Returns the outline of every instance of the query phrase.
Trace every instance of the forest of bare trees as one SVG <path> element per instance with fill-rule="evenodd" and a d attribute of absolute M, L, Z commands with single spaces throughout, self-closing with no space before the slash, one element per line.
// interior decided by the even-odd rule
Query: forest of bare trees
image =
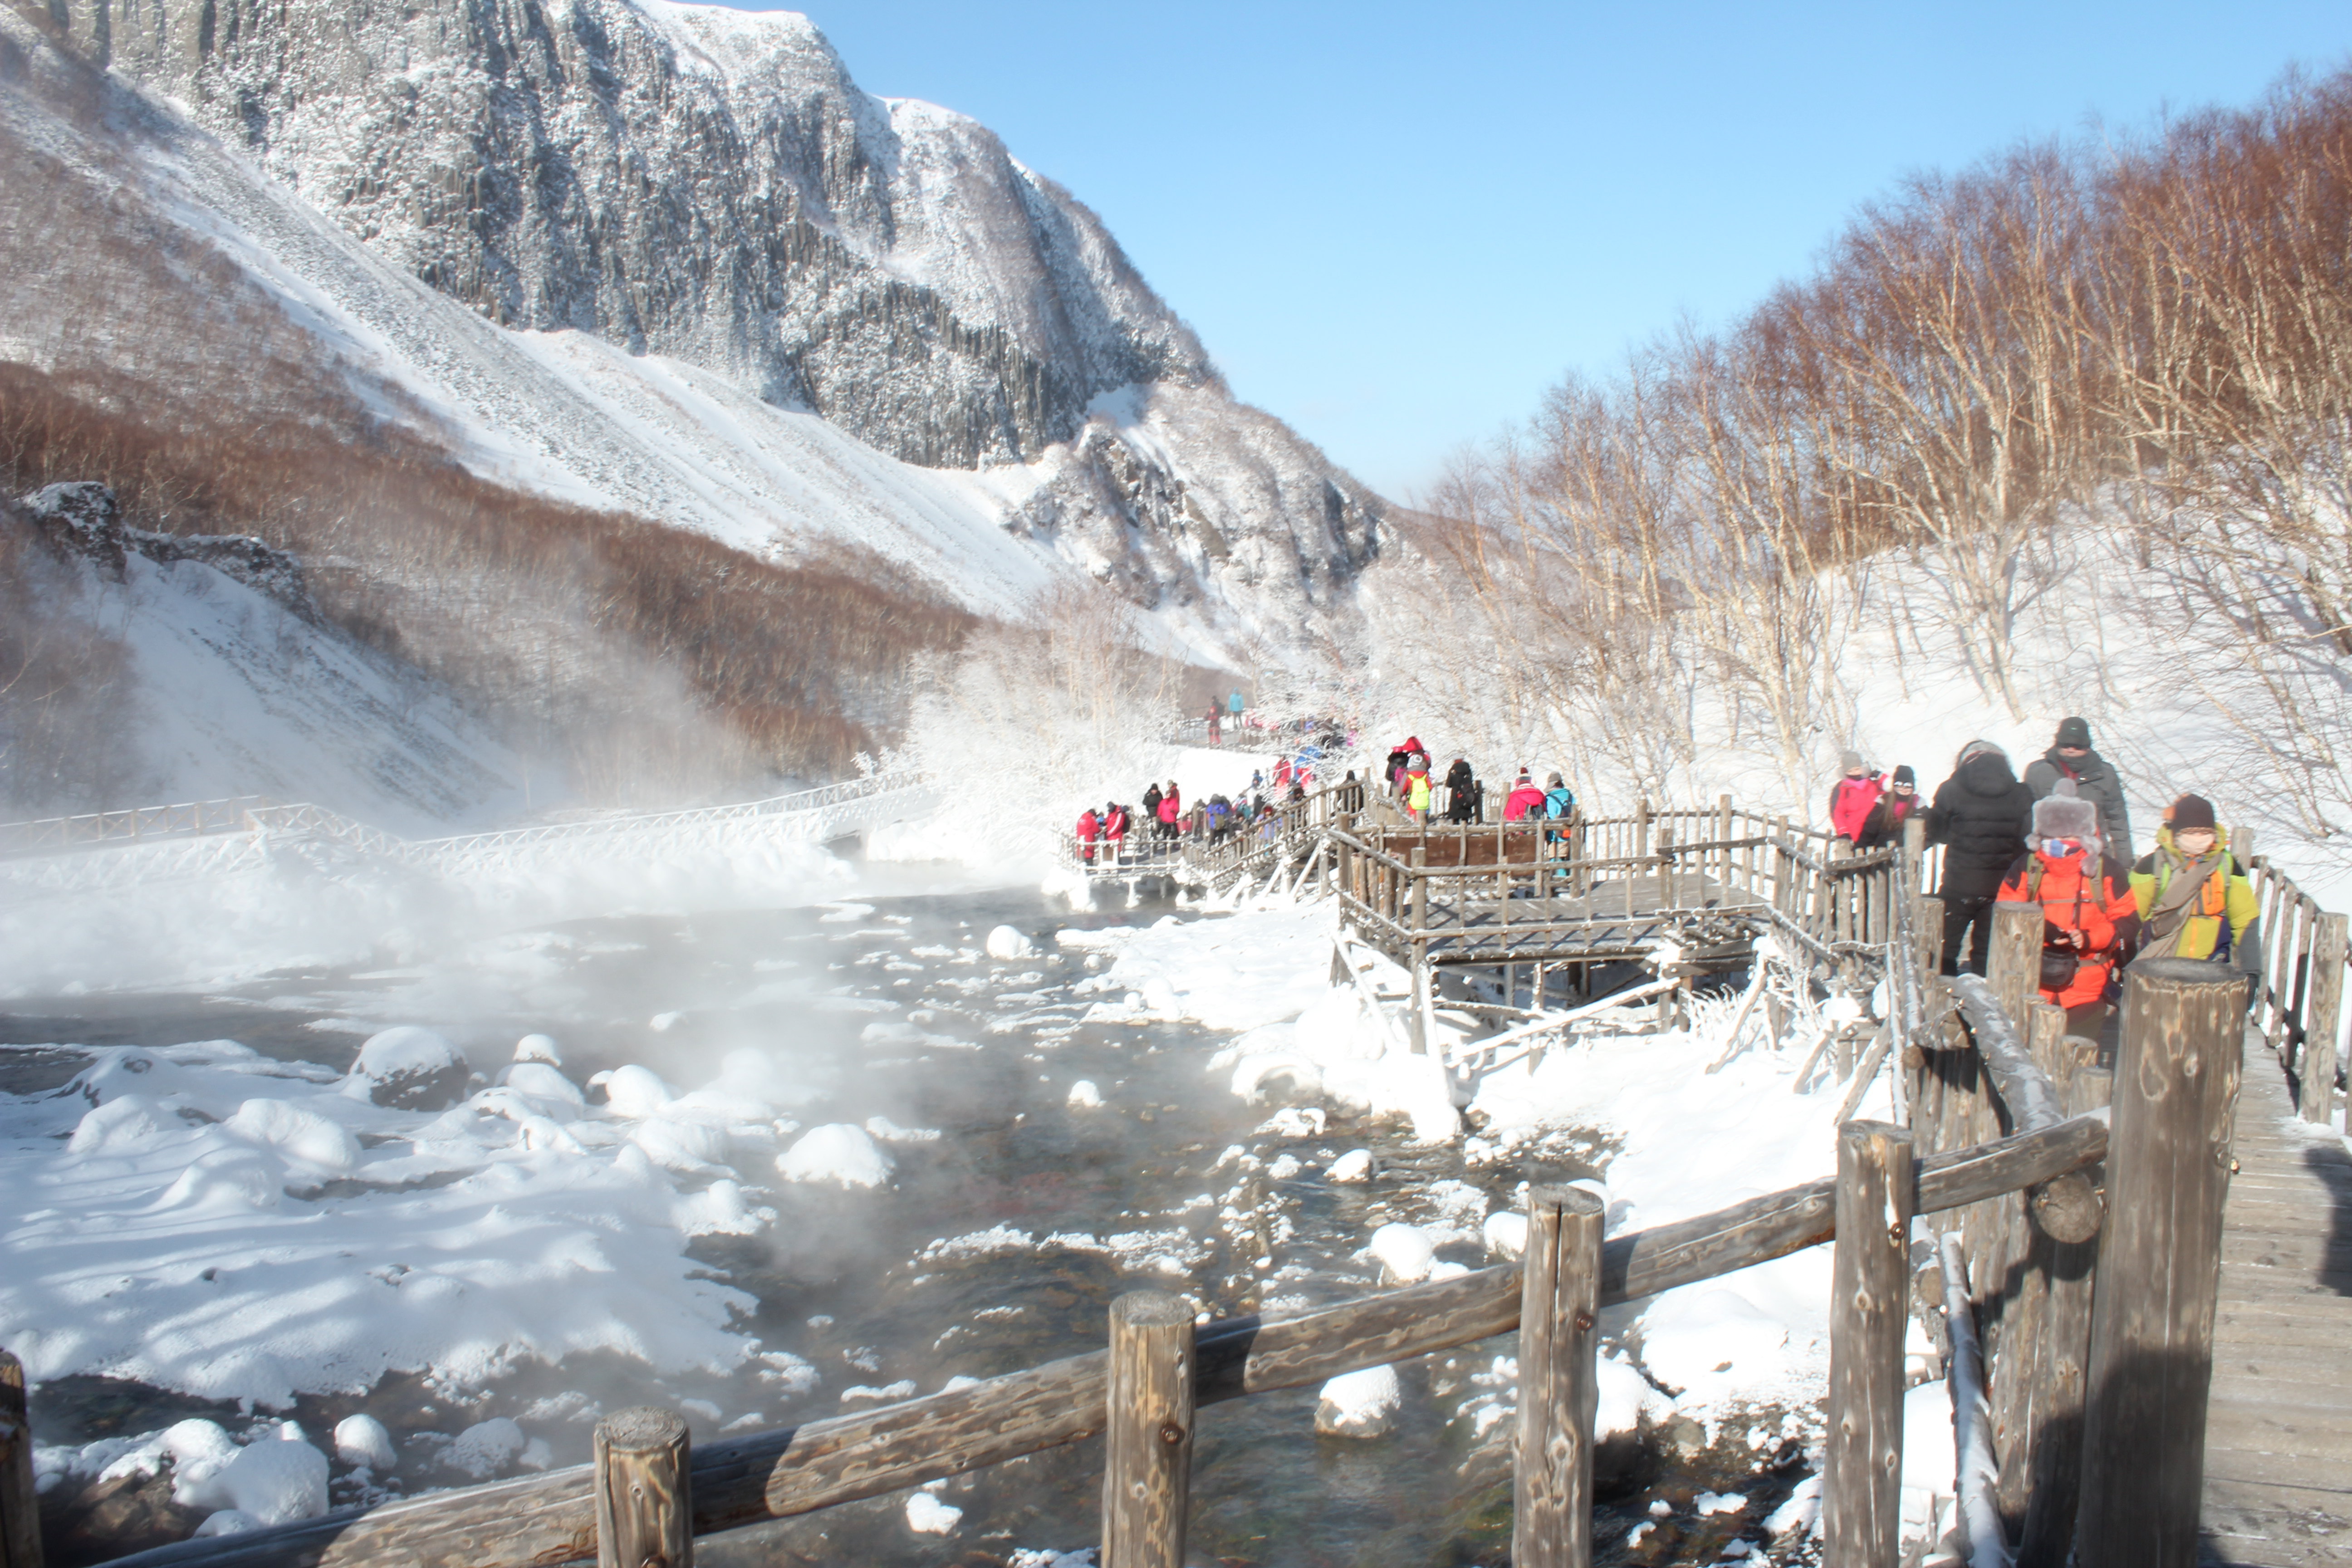
<path fill-rule="evenodd" d="M 1684 330 L 1642 349 L 1607 383 L 1561 385 L 1523 433 L 1457 462 L 1417 528 L 1433 582 L 1461 587 L 1429 607 L 1421 681 L 1516 745 L 1548 745 L 1640 787 L 1662 791 L 1703 740 L 1745 748 L 1800 788 L 1855 730 L 1853 675 L 1837 655 L 1861 631 L 1882 631 L 1895 657 L 1964 671 L 1990 703 L 2022 721 L 2019 632 L 2029 623 L 2121 645 L 2155 637 L 2179 650 L 2181 680 L 2205 689 L 2229 734 L 2217 747 L 2259 765 L 2317 837 L 2351 805 L 2338 763 L 2352 648 L 2352 74 L 2284 81 L 2259 107 L 2183 117 L 2141 137 L 2021 147 L 1953 176 L 1921 176 L 1858 212 L 1815 268 L 1722 332 Z M 2144 613 L 2123 625 L 2075 572 L 2070 540 L 2121 534 Z"/>

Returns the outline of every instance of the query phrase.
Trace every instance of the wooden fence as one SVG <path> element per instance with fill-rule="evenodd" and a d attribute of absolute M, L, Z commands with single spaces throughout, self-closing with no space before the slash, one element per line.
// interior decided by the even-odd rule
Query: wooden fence
<path fill-rule="evenodd" d="M 1677 1223 L 1604 1239 L 1597 1209 L 1575 1191 L 1533 1191 L 1523 1260 L 1286 1319 L 1248 1316 L 1199 1326 L 1171 1298 L 1142 1292 L 1112 1304 L 1108 1348 L 894 1405 L 690 1447 L 683 1421 L 667 1411 L 621 1412 L 600 1426 L 591 1465 L 143 1552 L 121 1563 L 218 1568 L 517 1568 L 595 1559 L 617 1568 L 690 1568 L 696 1538 L 809 1513 L 1079 1441 L 1104 1438 L 1104 1568 L 1177 1568 L 1183 1561 L 1194 1434 L 1206 1406 L 1517 1332 L 1520 1333 L 1513 1561 L 1517 1568 L 1580 1568 L 1590 1562 L 1598 1310 L 1718 1277 L 1824 1242 L 1835 1247 L 1822 1528 L 1824 1568 L 1895 1568 L 1906 1317 L 1915 1287 L 1943 1308 L 1964 1442 L 1992 1474 L 1962 1502 L 1989 1551 L 2016 1537 L 2029 1564 L 2185 1564 L 2193 1554 L 2225 1158 L 2216 1158 L 2215 1121 L 2234 1100 L 2244 984 L 2217 965 L 2156 960 L 2130 971 L 2123 1030 L 2137 1069 L 2118 1082 L 2032 993 L 2042 916 L 2033 905 L 1997 910 L 1993 973 L 1983 983 L 1934 981 L 1941 907 L 1914 891 L 1916 852 L 1841 861 L 1776 828 L 1687 847 L 1831 964 L 1872 940 L 1918 1009 L 1902 1053 L 1912 1126 L 1848 1121 L 1840 1126 L 1837 1174 Z M 1517 876 L 1515 864 L 1431 868 L 1341 832 L 1356 908 L 1394 924 L 1446 879 Z M 2263 1004 L 2278 1040 L 2300 1036 L 2314 1075 L 2331 1002 L 2290 922 L 2268 936 Z M 29 1445 L 0 1407 L 0 1568 L 37 1568 L 37 1548 L 20 1545 L 31 1500 Z M 1947 1235 L 1935 1267 L 1915 1277 L 1914 1216 Z M 1654 873 L 1682 852 L 1654 838 L 1639 860 Z M 2294 897 L 2273 874 L 2266 896 L 2286 910 Z"/>
<path fill-rule="evenodd" d="M 1113 1303 L 1109 1348 L 895 1405 L 688 1448 L 681 1422 L 663 1412 L 607 1417 L 593 1464 L 278 1527 L 180 1543 L 118 1560 L 125 1567 L 297 1568 L 347 1563 L 380 1568 L 511 1568 L 588 1559 L 642 1564 L 661 1541 L 663 1563 L 688 1568 L 693 1537 L 784 1519 L 1101 1436 L 1106 1443 L 1106 1568 L 1182 1562 L 1184 1480 L 1199 1408 L 1446 1350 L 1539 1323 L 1521 1342 L 1520 1492 L 1528 1498 L 1517 1563 L 1581 1562 L 1547 1544 L 1545 1521 L 1583 1518 L 1591 1503 L 1592 1310 L 1705 1280 L 1832 1240 L 1882 1294 L 1864 1312 L 1842 1293 L 1833 1315 L 1833 1430 L 1850 1411 L 1899 1409 L 1903 1375 L 1900 1332 L 1886 1340 L 1885 1311 L 1901 1312 L 1907 1260 L 1889 1248 L 1878 1185 L 1899 1184 L 1905 1212 L 1938 1213 L 2048 1182 L 2102 1159 L 2108 1141 L 2102 1121 L 2078 1117 L 2027 1133 L 1915 1159 L 1907 1130 L 1853 1122 L 1842 1137 L 1865 1152 L 1852 1170 L 1688 1220 L 1603 1240 L 1575 1194 L 1546 1191 L 1532 1200 L 1529 1261 L 1391 1291 L 1295 1318 L 1241 1317 L 1200 1326 L 1149 1293 Z M 1884 1500 L 1845 1500 L 1849 1463 L 1833 1446 L 1830 1486 L 1846 1527 L 1891 1537 L 1895 1522 Z M 1874 1425 L 1872 1443 L 1900 1442 Z"/>

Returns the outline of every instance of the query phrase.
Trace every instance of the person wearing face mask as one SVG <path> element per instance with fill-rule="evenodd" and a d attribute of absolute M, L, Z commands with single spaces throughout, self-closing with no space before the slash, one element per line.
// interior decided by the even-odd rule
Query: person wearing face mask
<path fill-rule="evenodd" d="M 1998 901 L 2039 903 L 2044 918 L 2039 990 L 2041 999 L 2066 1010 L 2068 1034 L 2096 1039 L 2104 1025 L 2116 972 L 2132 955 L 2141 929 L 2139 909 L 2126 868 L 2105 851 L 2097 805 L 2076 795 L 2071 781 L 2062 779 L 2050 795 L 2034 805 L 2032 849 L 2017 861 L 1998 892 Z"/>
<path fill-rule="evenodd" d="M 2245 948 L 2245 934 L 2260 909 L 2250 881 L 2226 847 L 2210 801 L 2196 795 L 2184 795 L 2167 810 L 2165 824 L 2158 830 L 2156 849 L 2135 864 L 2129 880 L 2142 921 L 2142 954 L 2225 962 Z"/>

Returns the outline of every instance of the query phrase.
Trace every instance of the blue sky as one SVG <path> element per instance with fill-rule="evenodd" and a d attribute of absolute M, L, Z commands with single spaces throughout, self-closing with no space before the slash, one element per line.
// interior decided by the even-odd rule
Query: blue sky
<path fill-rule="evenodd" d="M 816 0 L 804 5 L 867 91 L 939 101 L 991 125 L 1015 153 L 1098 211 L 1147 278 L 1199 331 L 1241 397 L 1283 416 L 1366 481 L 1403 500 L 1456 449 L 1525 418 L 1545 389 L 1572 369 L 1604 374 L 1629 345 L 1688 317 L 1725 323 L 1812 258 L 1852 208 L 1912 169 L 1958 165 L 2019 138 L 2145 127 L 2158 111 L 2252 100 L 2293 62 L 2321 72 L 2352 60 L 2352 5 L 1710 5 L 1312 3 L 1072 4 L 1057 0 Z"/>

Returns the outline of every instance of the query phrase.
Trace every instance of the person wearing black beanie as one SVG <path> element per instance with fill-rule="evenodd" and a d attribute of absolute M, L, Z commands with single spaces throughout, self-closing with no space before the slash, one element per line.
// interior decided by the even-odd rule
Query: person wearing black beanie
<path fill-rule="evenodd" d="M 2086 720 L 2072 715 L 2058 724 L 2052 746 L 2026 768 L 2023 779 L 2037 800 L 2047 798 L 2062 779 L 2073 780 L 2077 795 L 2095 804 L 2098 809 L 2101 837 L 2110 853 L 2127 858 L 2133 842 L 2124 787 L 2112 764 L 2092 748 L 2092 735 Z"/>
<path fill-rule="evenodd" d="M 1853 841 L 1858 853 L 1900 843 L 1910 817 L 1920 814 L 1926 804 L 1917 795 L 1915 770 L 1906 763 L 1893 769 L 1887 792 L 1876 801 Z"/>
<path fill-rule="evenodd" d="M 2168 808 L 2154 850 L 2133 866 L 2129 880 L 2143 921 L 2143 955 L 2209 960 L 2222 963 L 2249 951 L 2248 931 L 2260 910 L 2250 881 L 2226 845 L 2211 801 L 2197 795 L 2183 795 Z"/>

